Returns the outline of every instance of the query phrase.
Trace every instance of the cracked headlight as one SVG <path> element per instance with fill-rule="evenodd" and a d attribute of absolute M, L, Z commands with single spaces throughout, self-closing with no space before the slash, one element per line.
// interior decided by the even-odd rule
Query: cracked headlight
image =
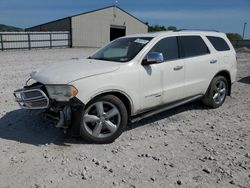
<path fill-rule="evenodd" d="M 74 86 L 70 85 L 47 85 L 46 87 L 48 94 L 51 99 L 55 99 L 57 101 L 69 101 L 69 100 L 77 95 L 78 91 Z"/>

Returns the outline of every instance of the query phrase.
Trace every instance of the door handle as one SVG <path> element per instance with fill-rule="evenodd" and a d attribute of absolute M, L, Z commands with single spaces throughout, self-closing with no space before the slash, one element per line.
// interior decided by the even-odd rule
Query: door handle
<path fill-rule="evenodd" d="M 212 60 L 211 59 L 210 64 L 214 64 L 218 62 L 215 58 L 214 60 Z"/>
<path fill-rule="evenodd" d="M 173 70 L 177 71 L 182 69 L 184 67 L 182 66 L 177 66 L 173 68 L 175 69 Z"/>

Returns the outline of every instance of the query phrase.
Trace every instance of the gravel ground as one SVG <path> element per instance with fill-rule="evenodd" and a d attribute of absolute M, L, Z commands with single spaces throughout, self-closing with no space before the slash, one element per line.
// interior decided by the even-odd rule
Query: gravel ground
<path fill-rule="evenodd" d="M 39 115 L 33 115 L 24 110 L 20 110 L 14 100 L 12 93 L 14 89 L 22 87 L 31 71 L 43 65 L 63 60 L 86 57 L 93 49 L 55 49 L 51 50 L 16 51 L 0 52 L 0 149 L 0 187 L 93 187 L 199 187 L 203 188 L 220 187 L 228 188 L 233 187 L 250 188 L 250 53 L 238 53 L 238 81 L 233 85 L 232 96 L 228 98 L 223 106 L 216 110 L 207 109 L 198 102 L 189 104 L 160 114 L 131 125 L 114 143 L 106 145 L 99 145 L 89 144 L 79 140 L 67 138 L 60 130 L 55 128 Z"/>

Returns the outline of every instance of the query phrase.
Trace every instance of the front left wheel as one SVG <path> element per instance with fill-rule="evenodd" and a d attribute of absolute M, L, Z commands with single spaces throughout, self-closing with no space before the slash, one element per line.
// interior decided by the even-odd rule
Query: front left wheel
<path fill-rule="evenodd" d="M 113 142 L 117 138 L 120 136 L 125 129 L 128 121 L 128 115 L 127 110 L 124 104 L 120 99 L 115 96 L 111 95 L 107 95 L 105 96 L 101 96 L 94 99 L 86 106 L 83 115 L 83 120 L 80 131 L 81 135 L 85 140 L 96 143 L 100 143 L 100 144 Z"/>

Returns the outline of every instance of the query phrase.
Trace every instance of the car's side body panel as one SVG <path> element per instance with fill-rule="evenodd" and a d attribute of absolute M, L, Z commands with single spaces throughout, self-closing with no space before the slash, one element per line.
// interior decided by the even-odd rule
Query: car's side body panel
<path fill-rule="evenodd" d="M 216 34 L 208 34 L 205 36 L 217 36 L 221 38 L 226 42 L 230 49 L 225 51 L 219 51 L 215 49 L 213 45 L 211 45 L 217 58 L 219 63 L 217 64 L 219 64 L 217 72 L 225 71 L 229 73 L 230 74 L 231 82 L 233 83 L 236 81 L 237 67 L 236 53 L 231 43 L 227 37 L 224 33 L 220 33 L 218 34 L 214 33 Z"/>
<path fill-rule="evenodd" d="M 162 75 L 163 73 L 161 68 L 156 64 L 154 64 L 150 66 L 138 66 L 140 78 L 140 85 L 137 92 L 139 96 L 140 104 L 139 109 L 135 109 L 139 111 L 141 111 L 140 110 L 153 107 L 161 104 L 162 102 Z"/>
<path fill-rule="evenodd" d="M 137 64 L 133 63 L 129 63 L 131 64 L 124 64 L 120 66 L 119 70 L 113 71 L 115 72 L 95 76 L 95 79 L 91 78 L 91 77 L 79 80 L 76 81 L 72 83 L 77 89 L 78 87 L 78 93 L 77 97 L 85 104 L 86 104 L 92 99 L 98 95 L 105 93 L 112 92 L 119 92 L 123 94 L 128 98 L 131 103 L 131 106 L 132 114 L 140 108 L 140 104 L 139 91 L 140 83 L 139 79 L 140 80 L 138 72 L 138 68 Z"/>
<path fill-rule="evenodd" d="M 185 68 L 184 61 L 181 59 L 177 59 L 179 60 L 176 60 L 164 62 L 164 64 L 162 64 L 163 74 L 162 78 L 163 80 L 163 104 L 169 103 L 175 101 L 176 101 L 185 97 Z"/>

